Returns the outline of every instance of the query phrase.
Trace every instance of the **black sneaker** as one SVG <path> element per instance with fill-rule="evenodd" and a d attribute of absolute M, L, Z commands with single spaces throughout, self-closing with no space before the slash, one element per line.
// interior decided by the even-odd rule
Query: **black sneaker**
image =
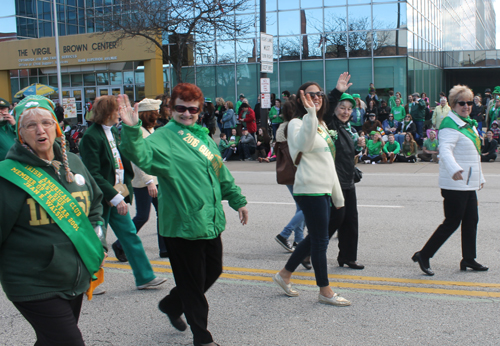
<path fill-rule="evenodd" d="M 292 246 L 288 241 L 288 240 L 279 234 L 275 237 L 275 239 L 285 250 L 289 252 L 293 252 L 294 250 Z"/>
<path fill-rule="evenodd" d="M 128 260 L 125 253 L 123 249 L 119 248 L 116 242 L 112 244 L 112 248 L 114 252 L 117 259 L 121 262 L 127 262 Z"/>

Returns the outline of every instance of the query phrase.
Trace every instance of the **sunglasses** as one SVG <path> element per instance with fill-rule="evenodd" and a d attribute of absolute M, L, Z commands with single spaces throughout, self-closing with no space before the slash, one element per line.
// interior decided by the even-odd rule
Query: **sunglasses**
<path fill-rule="evenodd" d="M 325 93 L 322 91 L 318 91 L 320 92 L 308 92 L 304 93 L 307 94 L 312 98 L 314 98 L 316 95 L 318 98 L 323 97 L 325 96 Z"/>
<path fill-rule="evenodd" d="M 179 113 L 183 113 L 187 111 L 185 110 L 188 110 L 190 114 L 196 114 L 199 112 L 200 108 L 198 107 L 186 107 L 181 105 L 177 105 L 175 106 L 174 107 L 175 111 Z"/>
<path fill-rule="evenodd" d="M 472 106 L 473 105 L 473 101 L 458 101 L 457 103 L 461 106 L 465 106 L 467 104 L 468 106 Z"/>

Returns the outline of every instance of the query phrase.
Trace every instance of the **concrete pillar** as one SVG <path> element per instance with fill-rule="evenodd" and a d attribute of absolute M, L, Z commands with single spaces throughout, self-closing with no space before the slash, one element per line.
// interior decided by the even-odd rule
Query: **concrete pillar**
<path fill-rule="evenodd" d="M 10 102 L 12 102 L 12 92 L 10 80 L 10 71 L 8 70 L 4 70 L 0 71 L 0 97 L 9 101 Z"/>
<path fill-rule="evenodd" d="M 156 53 L 156 57 L 153 59 L 144 61 L 145 87 L 145 97 L 148 98 L 154 99 L 156 96 L 164 93 L 163 67 L 162 51 L 155 45 Z"/>

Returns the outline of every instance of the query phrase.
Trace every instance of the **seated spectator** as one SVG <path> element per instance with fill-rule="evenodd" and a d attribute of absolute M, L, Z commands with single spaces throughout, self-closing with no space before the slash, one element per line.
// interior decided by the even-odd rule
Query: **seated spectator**
<path fill-rule="evenodd" d="M 401 99 L 400 98 L 396 98 L 396 101 L 395 99 L 396 106 L 392 108 L 391 109 L 390 113 L 393 114 L 395 120 L 399 122 L 403 121 L 406 115 L 406 111 L 404 107 L 401 103 Z"/>
<path fill-rule="evenodd" d="M 234 155 L 238 150 L 239 142 L 241 137 L 237 135 L 237 130 L 238 129 L 235 128 L 231 129 L 231 135 L 229 139 L 228 138 L 230 146 L 230 147 Z"/>
<path fill-rule="evenodd" d="M 492 123 L 490 131 L 491 130 L 493 134 L 493 139 L 494 139 L 498 142 L 500 135 L 500 129 L 496 120 L 495 119 Z"/>
<path fill-rule="evenodd" d="M 373 113 L 378 117 L 378 109 L 377 104 L 374 100 L 370 100 L 367 104 L 365 111 L 366 114 Z"/>
<path fill-rule="evenodd" d="M 243 128 L 242 131 L 242 135 L 239 142 L 238 148 L 240 159 L 240 161 L 255 161 L 252 157 L 256 150 L 256 144 L 255 139 L 249 132 L 247 128 Z M 244 107 L 242 105 L 240 108 Z"/>
<path fill-rule="evenodd" d="M 378 120 L 383 123 L 388 117 L 391 112 L 390 106 L 389 108 L 385 100 L 381 100 L 380 105 L 380 106 L 378 109 Z"/>
<path fill-rule="evenodd" d="M 421 161 L 428 162 L 433 162 L 437 163 L 439 162 L 438 153 L 439 155 L 438 144 L 438 140 L 436 139 L 436 135 L 435 131 L 431 130 L 429 133 L 429 138 L 428 138 L 424 141 L 422 149 L 423 149 L 423 153 L 417 155 L 421 159 Z"/>
<path fill-rule="evenodd" d="M 220 141 L 218 147 L 224 162 L 226 162 L 230 158 L 233 153 L 233 151 L 225 133 L 221 133 L 220 136 Z"/>
<path fill-rule="evenodd" d="M 484 162 L 490 162 L 492 159 L 494 162 L 497 156 L 496 149 L 497 151 L 498 142 L 494 139 L 493 138 L 493 133 L 490 129 L 486 133 L 486 138 L 483 138 L 483 143 L 481 153 L 481 161 Z"/>
<path fill-rule="evenodd" d="M 395 134 L 399 126 L 399 122 L 395 120 L 393 115 L 392 113 L 388 115 L 388 119 L 385 120 L 382 124 L 383 129 L 386 135 L 393 134 Z"/>
<path fill-rule="evenodd" d="M 417 144 L 414 139 L 411 133 L 407 132 L 405 135 L 405 139 L 399 154 L 397 155 L 396 160 L 398 162 L 409 162 L 414 163 L 416 162 L 417 148 Z"/>
<path fill-rule="evenodd" d="M 400 144 L 395 141 L 394 133 L 393 135 L 392 133 L 388 135 L 388 142 L 384 145 L 383 150 L 383 151 L 386 156 L 389 163 L 393 163 L 397 156 L 400 152 Z"/>
<path fill-rule="evenodd" d="M 412 120 L 412 116 L 409 114 L 407 114 L 404 119 L 404 121 L 400 123 L 398 128 L 397 133 L 395 136 L 395 140 L 399 142 L 402 147 L 404 140 L 405 142 L 405 137 L 406 133 L 411 133 L 413 139 L 416 133 L 416 126 L 413 122 Z"/>
<path fill-rule="evenodd" d="M 370 134 L 373 131 L 377 131 L 377 128 L 383 129 L 381 122 L 376 119 L 376 114 L 374 113 L 368 113 L 368 118 L 365 122 L 362 127 L 362 131 L 366 134 Z"/>
<path fill-rule="evenodd" d="M 257 138 L 257 142 L 256 151 L 257 153 L 259 158 L 264 158 L 266 157 L 266 153 L 269 151 L 270 147 L 270 138 L 267 132 L 264 128 L 263 129 L 262 127 L 258 129 Z"/>
<path fill-rule="evenodd" d="M 373 138 L 369 140 L 366 146 L 365 153 L 361 159 L 366 163 L 370 163 L 374 164 L 380 161 L 387 162 L 387 158 L 382 149 L 384 145 L 381 134 L 376 131 L 372 131 L 369 135 Z"/>
<path fill-rule="evenodd" d="M 274 146 L 276 142 L 273 142 L 271 146 L 268 154 L 267 157 L 261 158 L 263 157 L 260 157 L 258 158 L 259 162 L 267 162 L 267 163 L 276 161 L 276 155 L 274 151 Z"/>

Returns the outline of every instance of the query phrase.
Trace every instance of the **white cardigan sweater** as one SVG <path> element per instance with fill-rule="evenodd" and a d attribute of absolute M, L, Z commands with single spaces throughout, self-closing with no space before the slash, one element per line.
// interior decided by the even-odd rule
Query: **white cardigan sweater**
<path fill-rule="evenodd" d="M 315 108 L 307 108 L 307 113 L 302 120 L 298 119 L 294 119 L 289 122 L 287 132 L 288 145 L 291 157 L 294 163 L 299 152 L 303 153 L 295 175 L 294 194 L 331 194 L 333 204 L 338 208 L 344 206 L 344 200 L 341 188 L 335 168 L 335 164 L 327 143 L 317 132 L 318 125 L 318 121 Z"/>
<path fill-rule="evenodd" d="M 439 187 L 443 189 L 468 191 L 480 189 L 481 184 L 486 183 L 482 173 L 480 156 L 473 142 L 467 137 L 458 131 L 450 128 L 445 128 L 439 131 Z M 467 124 L 457 116 L 451 110 L 447 115 L 460 127 Z M 451 178 L 457 171 L 462 171 L 463 180 L 456 181 Z"/>

